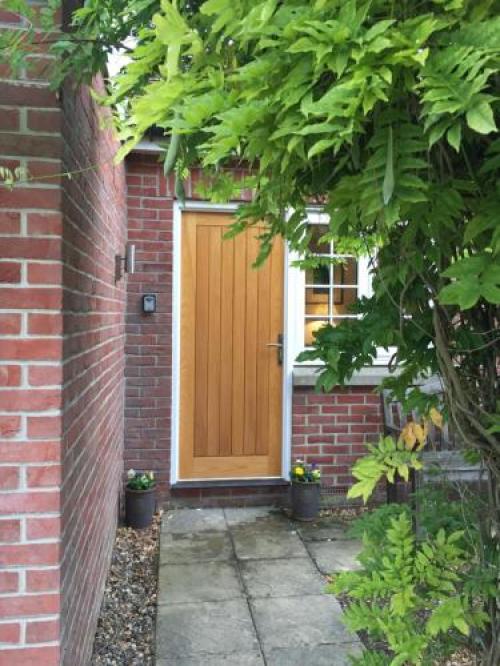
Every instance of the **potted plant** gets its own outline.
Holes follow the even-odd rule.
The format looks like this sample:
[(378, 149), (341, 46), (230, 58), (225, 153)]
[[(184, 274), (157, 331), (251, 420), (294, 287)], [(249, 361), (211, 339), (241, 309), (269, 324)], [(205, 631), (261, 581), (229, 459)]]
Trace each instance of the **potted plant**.
[(297, 460), (290, 471), (291, 483), (292, 517), (298, 520), (305, 521), (311, 521), (315, 519), (319, 513), (320, 499), (320, 483), (321, 473), (316, 464), (307, 464), (300, 460)]
[(131, 527), (137, 529), (145, 528), (151, 526), (155, 505), (155, 493), (156, 483), (153, 471), (145, 472), (140, 472), (130, 469), (127, 474), (128, 479), (125, 491), (125, 516), (126, 524)]

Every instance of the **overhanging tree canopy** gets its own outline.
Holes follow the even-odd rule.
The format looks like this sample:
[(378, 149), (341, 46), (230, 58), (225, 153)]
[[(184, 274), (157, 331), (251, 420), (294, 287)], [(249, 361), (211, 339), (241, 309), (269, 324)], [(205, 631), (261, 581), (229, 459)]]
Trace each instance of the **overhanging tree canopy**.
[(373, 359), (377, 346), (396, 346), (401, 375), (387, 383), (401, 394), (423, 373), (440, 372), (448, 392), (450, 413), (466, 440), (485, 455), (498, 476), (498, 305), (500, 301), (500, 203), (499, 193), (500, 142), (495, 121), (499, 111), (500, 23), (498, 1), (438, 0), (420, 3), (329, 1), (303, 2), (208, 0), (194, 14), (189, 2), (179, 6), (164, 0), (149, 26), (141, 29), (132, 59), (116, 82), (108, 104), (126, 103), (126, 119), (120, 121), (125, 153), (153, 125), (163, 128), (171, 139), (167, 169), (175, 162), (180, 181), (185, 169), (199, 160), (212, 172), (212, 191), (228, 190), (222, 166), (238, 158), (252, 167), (255, 199), (238, 212), (241, 225), (265, 218), (269, 231), (263, 238), (263, 257), (274, 235), (282, 234), (299, 250), (308, 246), (304, 212), (310, 201), (322, 201), (330, 217), (330, 235), (361, 249), (378, 247), (374, 278), (374, 297), (358, 303), (362, 319), (319, 332), (315, 354), (327, 362), (320, 384), (327, 389)]

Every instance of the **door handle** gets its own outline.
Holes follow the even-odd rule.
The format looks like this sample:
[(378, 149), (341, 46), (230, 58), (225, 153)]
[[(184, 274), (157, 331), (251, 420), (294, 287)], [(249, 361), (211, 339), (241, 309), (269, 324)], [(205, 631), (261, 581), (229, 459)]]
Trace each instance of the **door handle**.
[(277, 342), (273, 342), (269, 343), (266, 344), (267, 347), (273, 347), (277, 349), (278, 359), (278, 364), (281, 365), (283, 364), (283, 334), (278, 334), (277, 338)]

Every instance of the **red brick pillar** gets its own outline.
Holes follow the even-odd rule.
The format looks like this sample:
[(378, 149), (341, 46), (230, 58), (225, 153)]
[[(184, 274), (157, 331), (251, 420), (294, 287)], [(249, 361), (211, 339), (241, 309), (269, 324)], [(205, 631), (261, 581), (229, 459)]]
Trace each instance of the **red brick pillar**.
[[(45, 666), (59, 663), (60, 553), (60, 467), (62, 338), (61, 187), (58, 177), (18, 183), (12, 190), (0, 186), (0, 662), (13, 666), (34, 663)], [(4, 69), (0, 86), (0, 146), (1, 164), (9, 168), (24, 167), (32, 179), (61, 171), (60, 111), (56, 95), (49, 91), (42, 74), (48, 60), (38, 56), (36, 66), (15, 82)], [(0, 13), (0, 27), (17, 18)]]
[[(127, 170), (128, 192), (128, 240), (136, 244), (137, 272), (128, 279), (126, 396), (125, 468), (153, 469), (159, 482), (160, 500), (167, 499), (169, 492), (171, 413), (172, 341), (173, 194), (171, 190), (172, 180), (165, 179), (156, 155), (151, 156), (134, 154), (128, 158)], [(142, 296), (145, 292), (157, 294), (157, 313), (150, 315), (142, 313)]]

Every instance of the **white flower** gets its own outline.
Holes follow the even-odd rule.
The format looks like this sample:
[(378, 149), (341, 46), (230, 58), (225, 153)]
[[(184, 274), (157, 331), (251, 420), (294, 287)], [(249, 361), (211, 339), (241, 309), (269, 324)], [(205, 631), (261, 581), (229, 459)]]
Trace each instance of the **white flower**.
[(135, 470), (131, 468), (131, 469), (128, 470), (127, 475), (127, 476), (129, 480), (133, 479), (136, 475), (136, 474)]

